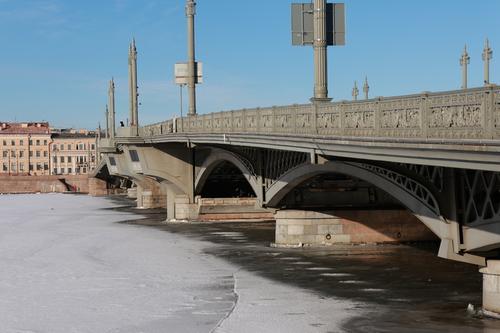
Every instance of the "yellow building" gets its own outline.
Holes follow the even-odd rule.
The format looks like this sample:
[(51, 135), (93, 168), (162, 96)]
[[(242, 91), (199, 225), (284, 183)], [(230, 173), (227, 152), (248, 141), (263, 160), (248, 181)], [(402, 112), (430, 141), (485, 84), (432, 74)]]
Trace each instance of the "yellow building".
[(56, 175), (82, 175), (91, 173), (96, 167), (97, 158), (96, 133), (91, 131), (83, 130), (53, 130), (52, 134), (51, 155), (51, 174)]
[(34, 122), (12, 123), (0, 122), (0, 157), (1, 161), (0, 174), (19, 175), (50, 175), (50, 164), (49, 166), (51, 135), (49, 125), (47, 122)]

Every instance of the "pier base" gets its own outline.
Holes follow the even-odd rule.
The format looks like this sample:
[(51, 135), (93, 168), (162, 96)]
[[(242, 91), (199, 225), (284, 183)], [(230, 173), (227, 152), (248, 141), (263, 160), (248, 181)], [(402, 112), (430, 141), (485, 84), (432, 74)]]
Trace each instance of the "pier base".
[(483, 275), (483, 311), (485, 315), (493, 317), (500, 319), (500, 260), (489, 260), (487, 263), (487, 267), (480, 269), (480, 271)]
[(377, 210), (324, 212), (292, 210), (282, 210), (275, 213), (276, 225), (275, 245), (285, 247), (292, 246), (311, 246), (341, 244), (386, 243), (393, 243), (417, 241), (426, 241), (437, 240), (435, 235), (409, 212), (400, 210)]

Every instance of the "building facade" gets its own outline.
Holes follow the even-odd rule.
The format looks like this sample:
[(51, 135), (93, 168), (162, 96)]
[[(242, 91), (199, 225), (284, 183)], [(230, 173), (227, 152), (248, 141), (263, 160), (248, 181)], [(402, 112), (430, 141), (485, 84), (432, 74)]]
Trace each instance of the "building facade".
[(51, 174), (56, 175), (78, 175), (91, 173), (96, 168), (97, 160), (97, 146), (96, 133), (92, 131), (82, 130), (55, 130), (52, 134), (51, 159)]
[(0, 174), (19, 175), (50, 175), (49, 159), (50, 153), (51, 135), (48, 123), (44, 122), (8, 123), (2, 122), (0, 125), (0, 153), (1, 163)]
[(32, 122), (14, 123), (0, 122), (0, 175), (83, 175), (91, 173), (96, 168), (97, 156), (97, 141), (95, 132), (85, 130), (61, 129), (50, 129), (48, 122)]

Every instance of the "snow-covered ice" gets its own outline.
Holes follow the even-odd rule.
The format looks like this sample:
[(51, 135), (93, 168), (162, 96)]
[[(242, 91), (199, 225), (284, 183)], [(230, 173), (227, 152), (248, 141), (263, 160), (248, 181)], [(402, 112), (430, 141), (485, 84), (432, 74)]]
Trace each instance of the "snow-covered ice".
[[(147, 227), (115, 223), (121, 221), (135, 219), (141, 216), (110, 209), (118, 205), (109, 199), (57, 194), (44, 195), (30, 195), (0, 196), (0, 332), (45, 332), (49, 333), (92, 332), (312, 332), (341, 331), (341, 323), (352, 316), (353, 303), (320, 296), (309, 291), (263, 278), (218, 258), (205, 254), (203, 250), (215, 244)], [(228, 237), (242, 237), (238, 234), (227, 234)]]

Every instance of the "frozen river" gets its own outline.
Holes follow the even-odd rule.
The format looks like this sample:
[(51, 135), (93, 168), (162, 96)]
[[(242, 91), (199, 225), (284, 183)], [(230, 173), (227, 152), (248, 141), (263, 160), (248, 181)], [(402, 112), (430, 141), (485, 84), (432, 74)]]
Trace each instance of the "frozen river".
[(70, 195), (40, 195), (0, 196), (0, 332), (47, 332), (228, 332), (500, 332), (499, 322), (466, 317), (465, 310), (468, 302), (480, 303), (480, 276), (474, 267), (436, 259), (432, 251), (404, 247), (350, 248), (321, 249), (315, 250), (272, 249), (267, 246), (272, 238), (272, 224), (164, 225), (158, 223), (165, 213), (141, 212), (149, 217), (139, 222), (141, 211), (117, 208), (126, 201)]
[(0, 196), (0, 332), (45, 332), (50, 333), (93, 332), (314, 332), (318, 325), (324, 325), (325, 330), (338, 331), (342, 321), (350, 317), (349, 311), (355, 308), (355, 302), (330, 300), (310, 292), (259, 277), (223, 260), (208, 254), (203, 250), (214, 245), (178, 234), (161, 232), (156, 229), (115, 223), (120, 221), (134, 219), (138, 216), (109, 209), (117, 205), (108, 199), (66, 195), (37, 195)]

